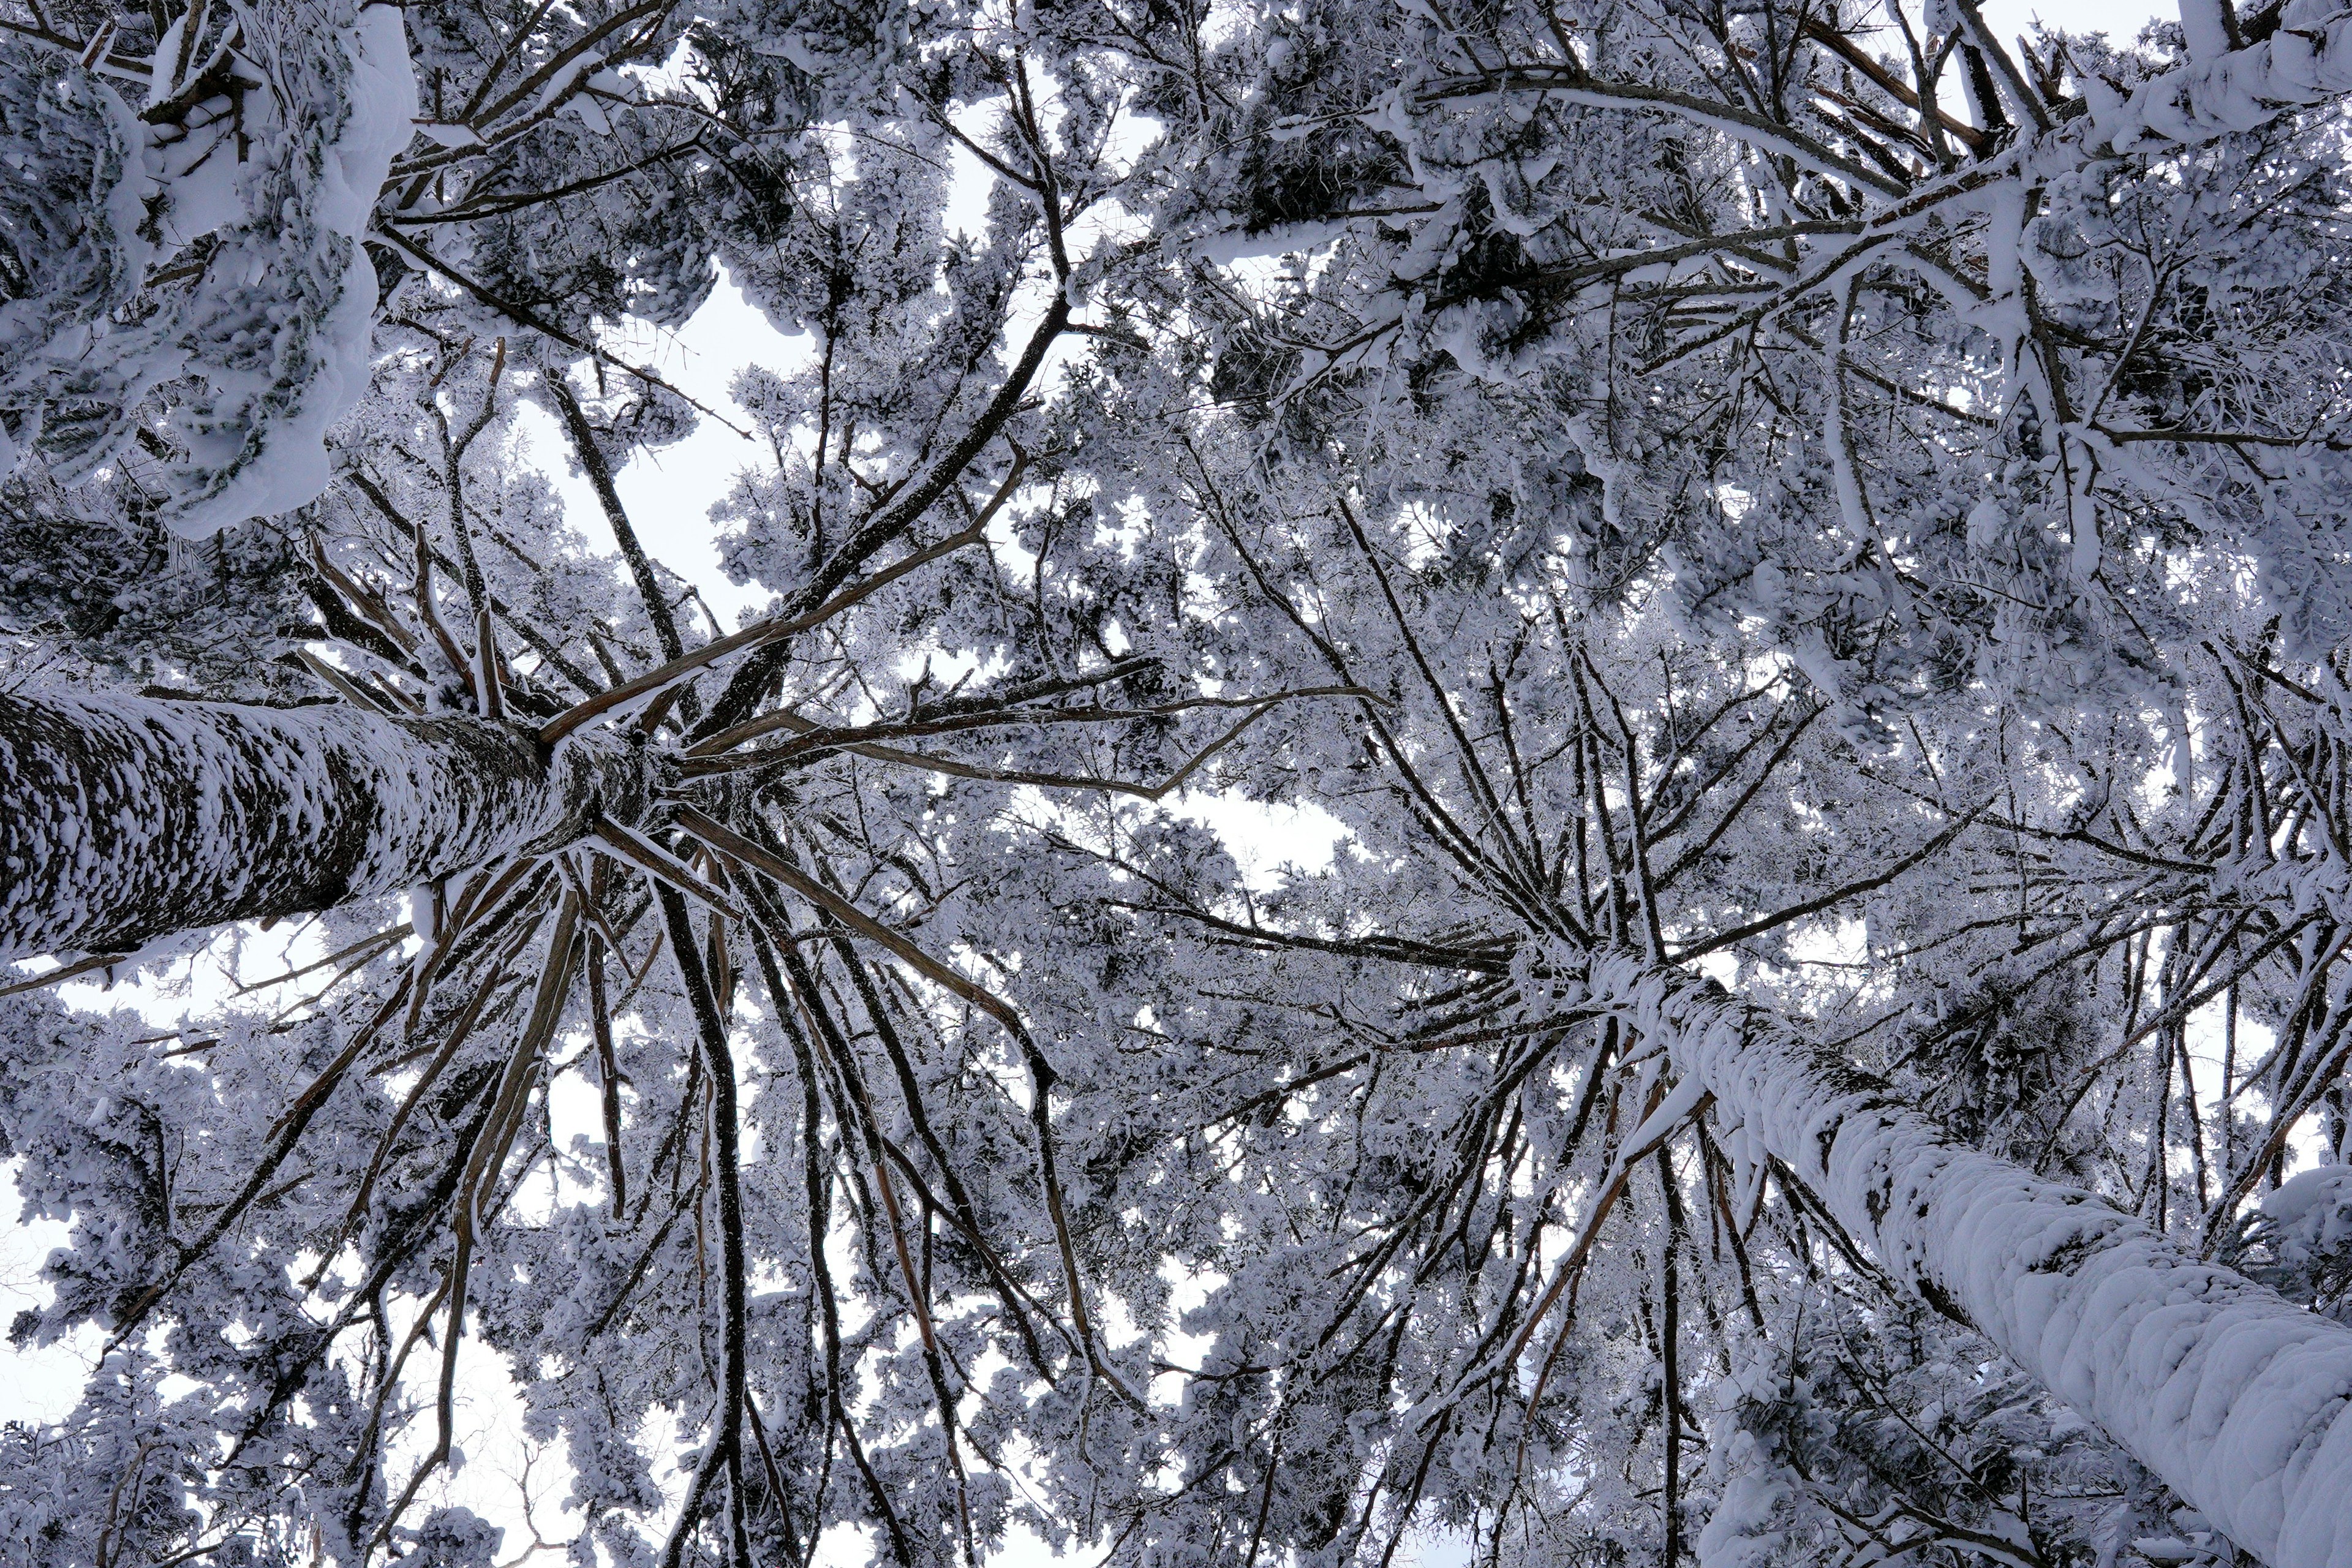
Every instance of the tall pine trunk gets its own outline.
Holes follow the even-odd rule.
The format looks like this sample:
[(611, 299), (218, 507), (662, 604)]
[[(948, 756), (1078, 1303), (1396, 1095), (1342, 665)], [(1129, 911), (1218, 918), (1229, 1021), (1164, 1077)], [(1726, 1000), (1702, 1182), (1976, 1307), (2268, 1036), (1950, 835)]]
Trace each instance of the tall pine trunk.
[(2095, 1194), (2053, 1182), (1954, 1140), (1878, 1080), (1708, 982), (1659, 973), (1637, 960), (1607, 959), (1591, 966), (1593, 999), (1663, 1045), (1677, 1073), (1712, 1092), (1722, 1125), (1792, 1171), (1897, 1281), (1983, 1334), (2057, 1396), (2113, 1437), (2237, 1544), (2275, 1568), (2352, 1568), (2352, 1329), (2292, 1305), (2271, 1290), (2197, 1257)]
[(643, 752), (603, 734), (583, 733), (546, 749), (525, 729), (471, 717), (391, 718), (339, 703), (288, 709), (42, 691), (0, 696), (0, 958), (62, 951), (130, 952), (162, 935), (239, 920), (293, 915), (404, 889), (518, 851), (555, 847), (580, 836), (599, 814), (633, 819), (648, 794)]

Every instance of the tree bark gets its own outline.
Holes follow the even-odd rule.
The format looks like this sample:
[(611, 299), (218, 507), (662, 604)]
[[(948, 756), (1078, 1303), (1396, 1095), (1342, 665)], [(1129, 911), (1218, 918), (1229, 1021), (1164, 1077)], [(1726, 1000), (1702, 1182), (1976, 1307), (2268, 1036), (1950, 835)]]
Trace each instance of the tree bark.
[(555, 847), (580, 836), (599, 815), (633, 821), (648, 797), (648, 762), (642, 750), (602, 732), (582, 732), (547, 749), (524, 729), (467, 716), (394, 719), (339, 703), (288, 709), (57, 692), (0, 695), (0, 958), (63, 951), (130, 952), (169, 933), (236, 921), (298, 914), (398, 890), (511, 854)]
[(1953, 1140), (1882, 1082), (1704, 979), (1660, 973), (1639, 959), (1603, 959), (1591, 965), (1592, 1000), (1663, 1046), (1676, 1071), (1709, 1089), (1726, 1132), (1792, 1169), (1895, 1279), (1979, 1331), (2158, 1476), (2235, 1543), (2276, 1568), (2352, 1568), (2352, 1329), (2300, 1309), (2240, 1275), (2208, 1263), (2093, 1194), (2053, 1182)]

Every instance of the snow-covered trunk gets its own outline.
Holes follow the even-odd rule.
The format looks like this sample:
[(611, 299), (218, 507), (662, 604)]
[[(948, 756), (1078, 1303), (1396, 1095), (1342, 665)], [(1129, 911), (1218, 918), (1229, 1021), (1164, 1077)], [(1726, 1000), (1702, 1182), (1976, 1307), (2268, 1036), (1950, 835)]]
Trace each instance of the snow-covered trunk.
[(0, 957), (60, 951), (127, 952), (172, 932), (238, 920), (295, 914), (401, 889), (520, 850), (551, 847), (578, 837), (600, 813), (625, 821), (640, 815), (648, 789), (644, 752), (596, 731), (544, 749), (527, 731), (467, 716), (395, 720), (338, 704), (288, 709), (78, 694), (0, 695)]
[(2093, 1194), (2052, 1182), (1956, 1141), (1876, 1079), (1709, 982), (1612, 958), (1591, 966), (1594, 998), (1663, 1046), (1676, 1071), (1707, 1089), (1732, 1139), (1790, 1167), (1895, 1279), (1979, 1331), (2165, 1480), (2235, 1543), (2276, 1568), (2352, 1568), (2352, 1329), (2299, 1309), (2240, 1275), (2203, 1261)]

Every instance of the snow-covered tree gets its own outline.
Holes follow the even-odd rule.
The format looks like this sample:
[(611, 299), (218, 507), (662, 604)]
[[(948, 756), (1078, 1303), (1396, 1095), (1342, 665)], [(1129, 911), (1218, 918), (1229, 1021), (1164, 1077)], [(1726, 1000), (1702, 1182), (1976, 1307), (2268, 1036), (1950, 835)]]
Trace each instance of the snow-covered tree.
[[(2139, 39), (1994, 37), (1974, 5), (1757, 4), (369, 6), (163, 4), (8, 13), (0, 416), (11, 447), (0, 728), (0, 952), (60, 960), (0, 996), (0, 1133), (33, 1213), (73, 1225), (18, 1343), (94, 1331), (101, 1354), (68, 1420), (7, 1435), (0, 1531), (43, 1563), (494, 1561), (523, 1543), (449, 1496), (461, 1384), (499, 1373), (570, 1474), (562, 1522), (523, 1526), (579, 1563), (980, 1562), (1014, 1528), (1130, 1563), (1391, 1563), (1421, 1530), (1467, 1531), (1482, 1562), (2179, 1563), (2352, 1564), (2352, 1330), (2342, 1322), (2352, 822), (2345, 795), (2343, 129), (2352, 13), (2200, 0)], [(811, 355), (738, 383), (756, 452), (714, 520), (728, 573), (771, 601), (730, 632), (643, 545), (616, 475), (711, 416), (616, 344), (684, 321), (719, 270)], [(293, 921), (325, 954), (158, 1026), (54, 1000), (59, 978), (145, 969), (166, 988), (218, 926)], [(1330, 821), (1335, 850), (1265, 874), (1175, 805), (1192, 789)], [(597, 506), (576, 519), (514, 458), (526, 406), (547, 415)], [(950, 198), (986, 186), (983, 231), (951, 232)]]

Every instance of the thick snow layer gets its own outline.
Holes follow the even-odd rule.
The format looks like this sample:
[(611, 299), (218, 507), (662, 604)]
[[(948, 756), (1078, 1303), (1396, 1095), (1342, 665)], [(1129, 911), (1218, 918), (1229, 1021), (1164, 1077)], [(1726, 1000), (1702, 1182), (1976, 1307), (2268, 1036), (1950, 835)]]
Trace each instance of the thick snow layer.
[(1744, 1431), (1733, 1434), (1727, 1459), (1738, 1471), (1711, 1511), (1696, 1544), (1700, 1568), (1757, 1568), (1770, 1563), (1782, 1537), (1776, 1516), (1790, 1489), (1778, 1469), (1757, 1460), (1754, 1436)]
[(2338, 0), (2289, 0), (2274, 34), (2251, 47), (2223, 53), (2218, 6), (2200, 0), (2181, 8), (2191, 47), (2190, 63), (2150, 79), (2124, 100), (2094, 77), (2083, 83), (2098, 140), (2119, 153), (2160, 142), (2196, 143), (2261, 126), (2286, 109), (2314, 104), (2352, 90), (2352, 12)]
[(1191, 248), (1194, 258), (1216, 266), (1231, 266), (1245, 260), (1256, 260), (1318, 249), (1349, 232), (1349, 225), (1344, 222), (1309, 222), (1276, 226), (1254, 234), (1236, 226), (1199, 239)]
[(2281, 1262), (2293, 1267), (2305, 1267), (2315, 1256), (2340, 1252), (2352, 1243), (2352, 1166), (2332, 1165), (2302, 1172), (2263, 1198), (2260, 1208)]
[(1612, 957), (1591, 966), (1593, 999), (1665, 1047), (1677, 1072), (1713, 1091), (1718, 1113), (1796, 1172), (1895, 1277), (1975, 1327), (2160, 1477), (2233, 1542), (2276, 1568), (2352, 1568), (2352, 1329), (2298, 1309), (2266, 1289), (2198, 1258), (2092, 1194), (2045, 1180), (1954, 1141), (1874, 1080), (1705, 981)]
[[(0, 472), (37, 445), (63, 482), (85, 480), (114, 460), (152, 416), (152, 399), (167, 388), (183, 460), (149, 468), (143, 482), (163, 491), (162, 519), (181, 536), (204, 537), (250, 517), (280, 513), (316, 498), (329, 479), (324, 434), (354, 405), (368, 384), (376, 278), (362, 244), (377, 194), (412, 133), (417, 94), (400, 8), (343, 0), (260, 0), (241, 9), (236, 46), (218, 46), (242, 87), (148, 126), (108, 81), (38, 52), (0, 72), (0, 158), (17, 176), (0, 184), (0, 219), (37, 289), (0, 311)], [(126, 311), (153, 264), (192, 257), (186, 247), (209, 236), (212, 245), (180, 284)], [(187, 82), (158, 79), (150, 103), (174, 99)]]
[(273, 410), (252, 449), (222, 487), (173, 511), (168, 520), (175, 533), (202, 538), (249, 519), (280, 514), (316, 499), (330, 482), (325, 432), (354, 407), (369, 384), (377, 276), (362, 243), (392, 163), (412, 138), (419, 98), (400, 7), (384, 3), (363, 5), (343, 46), (349, 69), (342, 87), (349, 111), (327, 148), (312, 195), (315, 242), (346, 253), (333, 298), (309, 346), (307, 373), (283, 407)]

